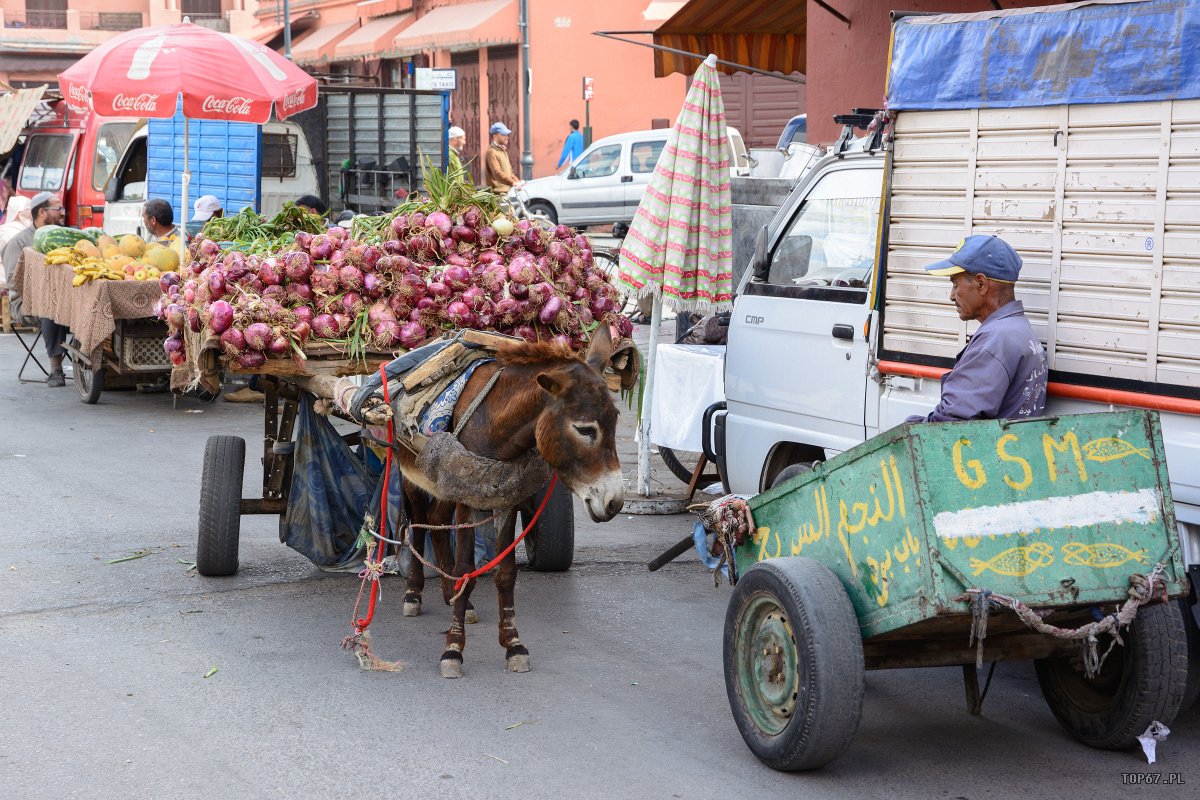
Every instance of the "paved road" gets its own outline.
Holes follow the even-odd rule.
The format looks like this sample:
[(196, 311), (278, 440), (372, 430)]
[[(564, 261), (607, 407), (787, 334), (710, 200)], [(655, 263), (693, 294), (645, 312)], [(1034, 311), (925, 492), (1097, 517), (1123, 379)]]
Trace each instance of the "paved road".
[[(1200, 782), (1200, 712), (1178, 719), (1154, 769), (1137, 754), (1094, 752), (1066, 738), (1045, 708), (1028, 664), (1001, 664), (981, 719), (966, 715), (957, 668), (871, 673), (859, 736), (846, 756), (818, 774), (784, 775), (763, 768), (743, 745), (729, 716), (720, 661), (721, 628), (727, 596), (694, 561), (681, 561), (653, 575), (642, 565), (689, 530), (685, 517), (628, 517), (600, 526), (578, 519), (576, 567), (564, 574), (520, 573), (517, 622), (534, 658), (531, 674), (508, 674), (495, 635), (494, 595), (485, 583), (475, 592), (482, 622), (470, 630), (465, 679), (446, 682), (436, 668), (448, 615), (433, 601), (420, 619), (399, 616), (399, 584), (390, 580), (373, 633), (378, 654), (408, 663), (400, 673), (365, 673), (337, 644), (347, 631), (358, 582), (353, 576), (323, 574), (278, 542), (272, 519), (251, 517), (243, 527), (242, 568), (233, 579), (205, 579), (186, 569), (193, 556), (203, 440), (213, 432), (258, 437), (258, 407), (114, 392), (92, 407), (80, 405), (72, 389), (16, 384), (16, 341), (0, 335), (0, 617), (0, 799), (174, 798), (555, 798), (832, 798), (1193, 797)], [(1181, 772), (1189, 786), (1136, 790), (1122, 784), (1122, 772)], [(260, 476), (251, 464), (246, 475), (247, 496)], [(148, 557), (109, 564), (143, 549)]]

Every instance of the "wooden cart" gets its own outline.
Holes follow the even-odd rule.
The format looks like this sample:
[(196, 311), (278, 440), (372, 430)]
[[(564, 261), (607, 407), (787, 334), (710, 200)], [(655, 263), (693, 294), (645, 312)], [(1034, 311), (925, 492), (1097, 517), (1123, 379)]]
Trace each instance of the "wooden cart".
[[(1044, 697), (1056, 718), (1076, 739), (1099, 748), (1129, 748), (1154, 720), (1169, 724), (1182, 706), (1188, 665), (1185, 629), (1176, 604), (1163, 601), (1187, 592), (1157, 413), (1124, 411), (1027, 420), (904, 425), (809, 469), (749, 501), (754, 529), (734, 551), (739, 574), (724, 623), (724, 663), (728, 697), (743, 738), (759, 759), (780, 770), (819, 768), (841, 754), (855, 735), (861, 711), (865, 669), (963, 665), (969, 710), (980, 713), (977, 663), (1033, 658)], [(1100, 631), (1090, 652), (1063, 632), (1103, 619), (1143, 588), (1149, 594), (1114, 647), (1112, 635)], [(1027, 607), (1025, 621), (1011, 609)]]

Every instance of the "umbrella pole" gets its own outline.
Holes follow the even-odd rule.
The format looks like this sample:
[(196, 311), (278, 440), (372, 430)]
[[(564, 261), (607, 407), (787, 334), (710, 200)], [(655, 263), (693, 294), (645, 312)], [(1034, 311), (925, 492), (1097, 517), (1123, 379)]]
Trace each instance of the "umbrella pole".
[(662, 318), (662, 297), (660, 293), (655, 293), (651, 322), (651, 327), (646, 364), (646, 379), (641, 407), (642, 411), (639, 427), (638, 490), (643, 497), (650, 497), (650, 412), (653, 406), (653, 397), (655, 373), (656, 355)]
[(185, 114), (183, 118), (184, 124), (184, 168), (182, 173), (181, 190), (182, 194), (181, 201), (181, 218), (179, 226), (179, 234), (178, 238), (180, 267), (184, 264), (186, 248), (186, 226), (189, 190), (191, 175), (189, 163), (189, 121)]

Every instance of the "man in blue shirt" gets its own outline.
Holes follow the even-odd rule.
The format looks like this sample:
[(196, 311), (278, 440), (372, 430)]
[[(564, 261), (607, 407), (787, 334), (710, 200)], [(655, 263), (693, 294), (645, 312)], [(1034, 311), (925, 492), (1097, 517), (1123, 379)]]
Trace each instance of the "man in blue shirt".
[(942, 377), (941, 401), (929, 415), (909, 417), (908, 422), (938, 422), (979, 419), (1038, 417), (1044, 414), (1048, 368), (1044, 349), (1025, 315), (1022, 303), (1015, 299), (1015, 285), (1022, 263), (1016, 251), (998, 236), (977, 235), (966, 238), (949, 258), (925, 267), (928, 274), (950, 277), (953, 284), (950, 295), (962, 320), (977, 320), (981, 325), (957, 357), (954, 367)]
[(560, 169), (565, 164), (574, 162), (583, 151), (583, 137), (579, 130), (580, 124), (576, 118), (570, 121), (571, 132), (566, 138), (562, 152), (558, 163), (556, 169)]

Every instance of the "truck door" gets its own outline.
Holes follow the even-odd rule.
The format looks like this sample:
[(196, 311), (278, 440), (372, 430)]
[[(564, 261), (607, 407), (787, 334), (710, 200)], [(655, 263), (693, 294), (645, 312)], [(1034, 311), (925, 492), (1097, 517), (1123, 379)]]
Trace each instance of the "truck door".
[(861, 163), (848, 162), (828, 170), (814, 183), (794, 213), (772, 232), (766, 281), (749, 281), (738, 299), (729, 333), (726, 369), (726, 392), (728, 405), (726, 450), (732, 491), (759, 491), (766, 460), (777, 443), (790, 442), (840, 452), (865, 439), (865, 396), (868, 372), (868, 346), (864, 330), (872, 314), (868, 305), (869, 285), (874, 268), (882, 178), (881, 158)]

